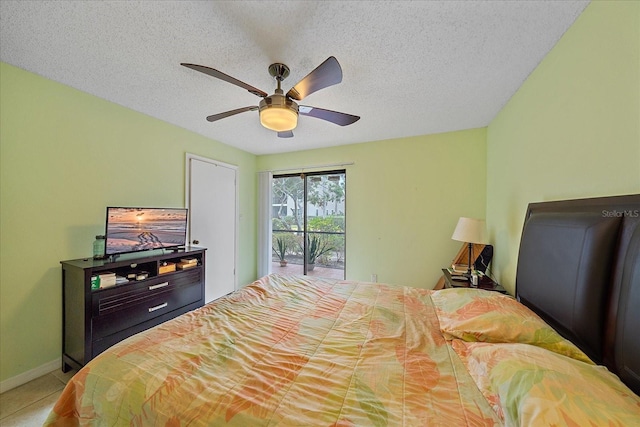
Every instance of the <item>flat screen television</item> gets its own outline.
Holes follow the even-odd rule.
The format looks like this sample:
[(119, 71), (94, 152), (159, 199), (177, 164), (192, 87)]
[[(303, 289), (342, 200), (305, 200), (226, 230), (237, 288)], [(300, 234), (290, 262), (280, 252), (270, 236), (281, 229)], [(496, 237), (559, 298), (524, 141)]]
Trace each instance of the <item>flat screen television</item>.
[(186, 241), (187, 219), (187, 208), (154, 208), (120, 207), (107, 207), (106, 213), (105, 256), (157, 249), (174, 248), (185, 245)]

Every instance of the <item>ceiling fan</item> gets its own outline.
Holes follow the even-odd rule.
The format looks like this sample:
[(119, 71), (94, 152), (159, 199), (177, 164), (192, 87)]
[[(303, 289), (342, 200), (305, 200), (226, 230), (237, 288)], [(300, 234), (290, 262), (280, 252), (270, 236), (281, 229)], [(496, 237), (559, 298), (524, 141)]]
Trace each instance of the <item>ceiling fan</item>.
[(277, 87), (274, 94), (269, 95), (263, 91), (212, 68), (200, 65), (185, 63), (181, 63), (181, 65), (225, 81), (245, 89), (251, 93), (262, 98), (258, 106), (250, 106), (208, 116), (207, 120), (212, 122), (244, 112), (258, 110), (261, 124), (266, 128), (277, 132), (279, 137), (288, 138), (293, 136), (292, 130), (297, 126), (298, 114), (313, 117), (331, 122), (341, 126), (349, 125), (359, 120), (359, 116), (308, 106), (300, 105), (296, 102), (321, 89), (340, 83), (342, 79), (342, 70), (336, 58), (331, 56), (300, 81), (285, 94), (281, 88), (282, 81), (291, 73), (287, 65), (280, 63), (270, 64), (268, 71), (276, 79)]

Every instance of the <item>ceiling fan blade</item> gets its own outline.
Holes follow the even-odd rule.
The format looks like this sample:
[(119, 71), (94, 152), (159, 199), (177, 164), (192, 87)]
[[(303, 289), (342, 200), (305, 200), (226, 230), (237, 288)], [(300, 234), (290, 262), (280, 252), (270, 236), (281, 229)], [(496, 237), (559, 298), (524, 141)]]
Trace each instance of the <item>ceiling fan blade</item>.
[(287, 92), (287, 97), (297, 100), (301, 100), (312, 93), (324, 88), (340, 83), (342, 79), (342, 71), (340, 66), (335, 57), (331, 56), (311, 72)]
[(252, 106), (250, 107), (245, 107), (229, 111), (208, 116), (206, 119), (207, 121), (212, 122), (228, 117), (241, 113), (249, 111), (253, 111), (258, 110), (258, 106)]
[(245, 89), (254, 95), (265, 98), (268, 94), (252, 86), (219, 71), (212, 68), (200, 65), (185, 63), (181, 63), (181, 65), (203, 73), (208, 75), (222, 80), (240, 87)]
[(283, 138), (290, 138), (294, 136), (292, 131), (286, 131), (282, 132), (279, 132), (277, 133), (278, 137)]
[(354, 123), (361, 118), (358, 116), (348, 114), (324, 109), (313, 107), (299, 105), (299, 114), (313, 117), (328, 121), (336, 124), (342, 126), (346, 126)]

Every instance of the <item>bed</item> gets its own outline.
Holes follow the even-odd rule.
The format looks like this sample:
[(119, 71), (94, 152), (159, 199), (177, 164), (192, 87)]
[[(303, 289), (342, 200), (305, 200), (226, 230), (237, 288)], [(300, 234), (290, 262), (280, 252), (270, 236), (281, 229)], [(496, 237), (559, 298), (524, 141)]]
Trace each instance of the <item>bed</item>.
[(223, 426), (404, 426), (589, 425), (623, 426), (640, 425), (640, 315), (636, 309), (640, 304), (640, 195), (529, 204), (524, 222), (516, 278), (516, 298), (477, 289), (450, 289), (435, 291), (384, 284), (274, 275), (267, 276), (236, 292), (119, 343), (92, 360), (70, 380), (44, 425)]

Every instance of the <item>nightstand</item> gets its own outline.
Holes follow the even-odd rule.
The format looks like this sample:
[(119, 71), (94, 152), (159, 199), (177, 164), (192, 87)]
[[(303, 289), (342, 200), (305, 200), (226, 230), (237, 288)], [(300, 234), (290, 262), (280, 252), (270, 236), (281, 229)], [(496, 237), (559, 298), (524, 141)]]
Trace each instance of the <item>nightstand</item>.
[[(469, 288), (470, 284), (467, 280), (461, 281), (453, 279), (448, 269), (442, 269), (444, 277), (444, 288)], [(507, 294), (506, 289), (496, 282), (492, 280), (487, 276), (485, 276), (482, 284), (477, 287), (479, 289), (498, 292), (503, 294)]]

